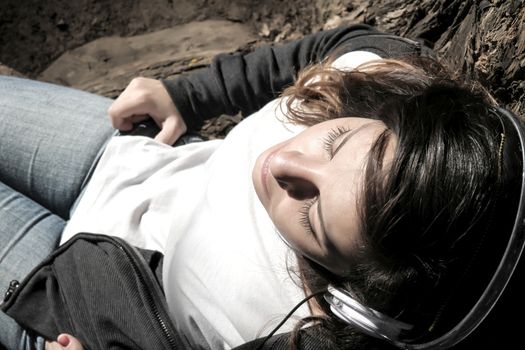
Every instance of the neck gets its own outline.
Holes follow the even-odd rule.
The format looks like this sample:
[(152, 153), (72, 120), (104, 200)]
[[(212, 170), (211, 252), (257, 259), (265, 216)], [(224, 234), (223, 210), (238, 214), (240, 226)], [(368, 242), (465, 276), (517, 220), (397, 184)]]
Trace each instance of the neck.
[[(315, 297), (310, 299), (309, 298), (308, 304), (311, 316), (325, 316), (326, 314), (322, 309), (318, 302), (316, 298)], [(301, 271), (301, 278), (302, 286), (306, 297), (312, 294), (313, 294), (306, 282), (306, 280), (302, 268)]]

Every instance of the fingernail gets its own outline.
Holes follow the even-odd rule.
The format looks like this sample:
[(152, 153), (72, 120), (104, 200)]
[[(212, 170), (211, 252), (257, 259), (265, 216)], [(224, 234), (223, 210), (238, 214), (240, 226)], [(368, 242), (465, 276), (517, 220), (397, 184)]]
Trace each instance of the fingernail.
[(57, 341), (61, 346), (66, 347), (69, 345), (70, 341), (70, 337), (66, 334), (62, 334), (58, 336)]

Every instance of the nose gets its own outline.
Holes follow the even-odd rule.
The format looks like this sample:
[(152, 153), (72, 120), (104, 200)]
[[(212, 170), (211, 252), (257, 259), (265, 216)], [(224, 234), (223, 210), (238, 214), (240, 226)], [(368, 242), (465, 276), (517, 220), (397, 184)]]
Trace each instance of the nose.
[(321, 168), (322, 164), (308, 155), (297, 151), (282, 151), (274, 155), (270, 161), (269, 166), (270, 173), (275, 179), (281, 188), (287, 191), (288, 195), (297, 200), (302, 200), (312, 198), (318, 195), (321, 176)]

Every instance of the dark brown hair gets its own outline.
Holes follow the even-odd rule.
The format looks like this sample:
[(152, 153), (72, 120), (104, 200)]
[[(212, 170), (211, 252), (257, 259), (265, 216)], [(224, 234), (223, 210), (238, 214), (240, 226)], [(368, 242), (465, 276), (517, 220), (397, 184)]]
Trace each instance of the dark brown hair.
[[(292, 122), (309, 126), (330, 119), (355, 116), (381, 120), (388, 127), (377, 139), (371, 149), (366, 167), (365, 182), (359, 198), (360, 216), (360, 233), (363, 241), (362, 250), (356, 253), (358, 264), (348, 267), (349, 273), (344, 276), (336, 276), (304, 257), (298, 257), (303, 283), (313, 293), (324, 290), (329, 283), (345, 288), (364, 304), (428, 331), (438, 327), (452, 291), (457, 286), (483, 239), (498, 188), (498, 151), (501, 141), (501, 120), (490, 112), (494, 101), (479, 85), (454, 78), (437, 61), (427, 58), (404, 58), (397, 60), (383, 60), (367, 63), (351, 71), (343, 71), (330, 67), (331, 62), (311, 67), (300, 74), (295, 84), (284, 92), (289, 110), (288, 117)], [(326, 330), (336, 348), (380, 345), (375, 341), (360, 335), (331, 315), (327, 304), (321, 296), (315, 299), (327, 316), (309, 319)], [(394, 160), (386, 166), (383, 162), (384, 151), (390, 137), (396, 140)], [(304, 321), (296, 327), (294, 342)]]

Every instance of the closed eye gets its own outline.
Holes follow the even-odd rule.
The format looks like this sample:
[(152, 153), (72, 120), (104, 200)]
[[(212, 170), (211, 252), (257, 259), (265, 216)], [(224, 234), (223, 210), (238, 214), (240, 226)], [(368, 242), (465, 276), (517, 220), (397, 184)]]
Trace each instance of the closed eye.
[(299, 221), (301, 225), (305, 229), (307, 233), (312, 235), (316, 238), (315, 232), (311, 223), (309, 214), (311, 208), (318, 198), (316, 197), (305, 201), (302, 207), (299, 212), (300, 216)]
[[(344, 134), (352, 130), (352, 129), (342, 126), (337, 126), (337, 127), (330, 129), (326, 136), (323, 140), (323, 148), (328, 154), (331, 160), (336, 152), (338, 147), (334, 150), (334, 144), (337, 139)], [(313, 205), (316, 201), (318, 197), (305, 201), (302, 207), (299, 212), (300, 216), (299, 220), (301, 225), (306, 231), (308, 233), (312, 235), (317, 239), (313, 226), (310, 219), (310, 210)]]
[(338, 126), (336, 127), (331, 129), (323, 140), (323, 148), (328, 154), (330, 158), (331, 160), (336, 152), (333, 147), (336, 140), (342, 135), (352, 130), (352, 129), (342, 126)]

